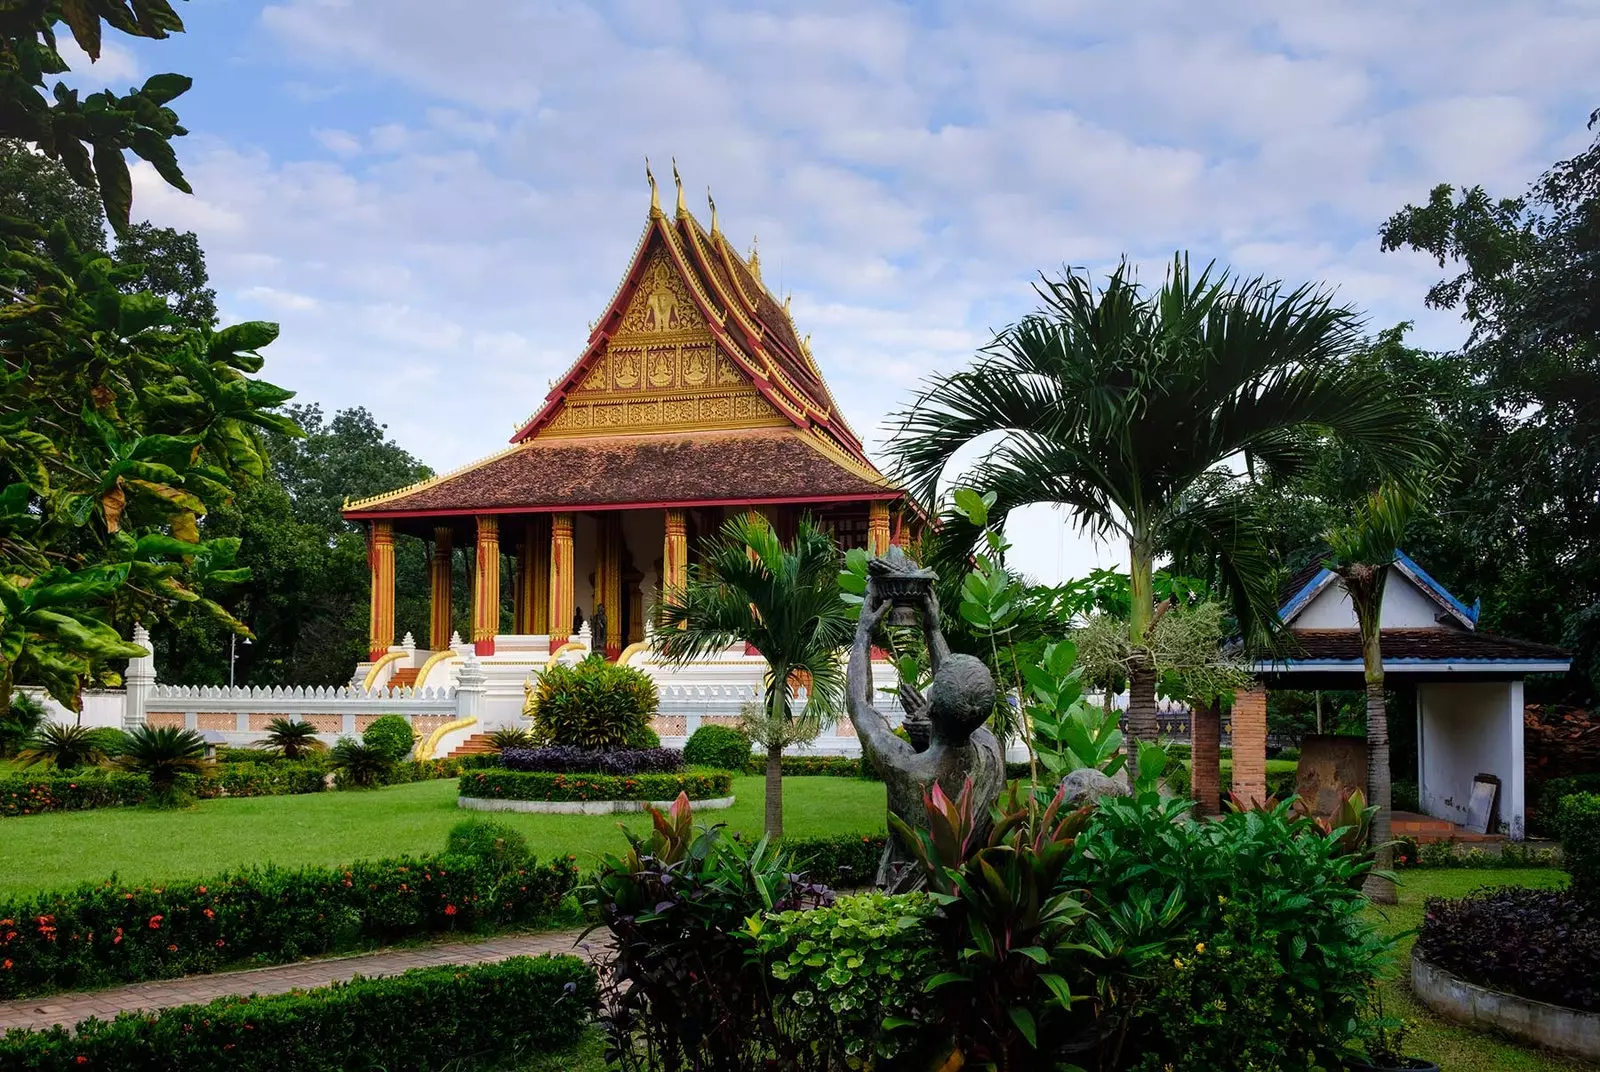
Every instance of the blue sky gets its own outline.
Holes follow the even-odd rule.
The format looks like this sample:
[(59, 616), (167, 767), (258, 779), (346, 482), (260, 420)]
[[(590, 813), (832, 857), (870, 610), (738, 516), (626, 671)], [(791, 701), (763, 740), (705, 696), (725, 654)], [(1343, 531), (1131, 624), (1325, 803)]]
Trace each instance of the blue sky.
[[(646, 217), (645, 155), (665, 181), (675, 155), (697, 213), (712, 187), (724, 231), (744, 242), (758, 235), (767, 283), (793, 296), (794, 315), (857, 430), (872, 443), (924, 374), (961, 365), (997, 329), (1031, 308), (1030, 278), (1068, 263), (1101, 269), (1126, 253), (1155, 274), (1175, 249), (1293, 282), (1324, 281), (1382, 326), (1413, 319), (1420, 342), (1445, 347), (1459, 340), (1457, 324), (1420, 306), (1438, 268), (1419, 256), (1380, 253), (1375, 232), (1385, 217), (1438, 182), (1477, 183), (1513, 195), (1545, 165), (1587, 143), (1583, 122), (1600, 101), (1600, 8), (1591, 3), (1397, 2), (1195, 4), (1160, 0), (1124, 5), (1058, 0), (913, 5), (862, 0), (795, 5), (637, 0), (608, 3), (403, 0), (198, 0), (178, 5), (190, 32), (166, 42), (118, 42), (79, 81), (123, 86), (165, 69), (193, 74), (196, 88), (175, 103), (192, 134), (178, 145), (194, 197), (166, 189), (147, 168), (136, 174), (135, 214), (200, 234), (225, 319), (277, 319), (284, 336), (269, 349), (268, 377), (327, 407), (367, 405), (410, 450), (441, 470), (497, 450), (573, 358), (613, 290)], [(1036, 510), (1013, 526), (1020, 565), (1049, 580), (1115, 559)]]

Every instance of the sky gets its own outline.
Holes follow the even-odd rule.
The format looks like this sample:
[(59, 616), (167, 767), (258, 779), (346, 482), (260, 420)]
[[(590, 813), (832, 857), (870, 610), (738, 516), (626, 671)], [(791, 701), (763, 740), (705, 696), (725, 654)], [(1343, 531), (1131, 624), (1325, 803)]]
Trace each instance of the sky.
[[(75, 82), (122, 88), (169, 69), (194, 76), (194, 89), (173, 103), (191, 133), (176, 144), (193, 196), (167, 188), (147, 165), (136, 168), (134, 216), (199, 234), (224, 320), (278, 320), (264, 375), (327, 409), (367, 406), (400, 444), (441, 472), (499, 450), (575, 358), (618, 283), (647, 218), (646, 156), (667, 189), (674, 157), (697, 215), (713, 191), (723, 231), (743, 248), (759, 242), (764, 279), (792, 311), (851, 423), (880, 458), (889, 414), (909, 404), (924, 376), (960, 367), (1001, 328), (1033, 309), (1032, 280), (1070, 265), (1102, 272), (1126, 255), (1154, 282), (1175, 251), (1292, 283), (1321, 282), (1367, 314), (1372, 330), (1412, 320), (1417, 343), (1442, 349), (1460, 343), (1460, 323), (1421, 304), (1440, 267), (1418, 254), (1381, 252), (1376, 232), (1386, 217), (1444, 182), (1515, 195), (1548, 164), (1587, 145), (1586, 117), (1600, 102), (1600, 5), (1592, 2), (1234, 2), (1027, 0), (916, 4), (860, 0), (791, 4), (619, 0), (615, 3), (401, 0), (195, 0), (177, 5), (189, 32), (160, 43), (109, 38), (99, 64), (74, 56)], [(1121, 562), (1121, 548), (1095, 545), (1046, 507), (1013, 518), (1014, 564), (1046, 582)]]

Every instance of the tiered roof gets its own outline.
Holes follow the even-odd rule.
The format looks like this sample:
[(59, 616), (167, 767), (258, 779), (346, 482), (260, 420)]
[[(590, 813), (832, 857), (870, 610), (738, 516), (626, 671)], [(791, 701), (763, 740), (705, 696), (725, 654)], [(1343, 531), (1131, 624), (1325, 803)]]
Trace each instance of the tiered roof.
[(897, 499), (902, 494), (876, 470), (840, 411), (786, 307), (762, 283), (758, 255), (740, 256), (720, 231), (713, 202), (709, 231), (687, 210), (679, 181), (676, 213), (665, 214), (651, 176), (651, 208), (628, 270), (576, 361), (552, 388), (540, 409), (517, 430), (510, 449), (446, 475), (346, 505), (347, 518), (601, 507)]

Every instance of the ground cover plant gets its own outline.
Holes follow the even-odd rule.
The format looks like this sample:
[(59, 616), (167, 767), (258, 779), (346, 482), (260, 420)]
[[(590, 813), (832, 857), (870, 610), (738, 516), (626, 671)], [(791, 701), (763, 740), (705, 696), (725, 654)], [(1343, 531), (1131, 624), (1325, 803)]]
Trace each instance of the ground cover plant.
[(573, 774), (488, 768), (463, 774), (459, 780), (460, 797), (528, 801), (668, 801), (683, 793), (696, 800), (725, 797), (731, 793), (733, 778), (730, 772), (708, 768), (693, 768), (677, 773), (644, 773), (628, 775)]
[(1512, 888), (1487, 888), (1458, 899), (1429, 898), (1416, 944), (1417, 954), (1445, 971), (1486, 987), (1553, 1004), (1590, 1011), (1600, 1011), (1600, 916), (1573, 890), (1536, 890)]
[(658, 748), (590, 749), (564, 745), (540, 747), (508, 747), (500, 751), (500, 765), (508, 770), (613, 775), (629, 775), (645, 773), (672, 773), (682, 770), (686, 761), (686, 753), (675, 749)]

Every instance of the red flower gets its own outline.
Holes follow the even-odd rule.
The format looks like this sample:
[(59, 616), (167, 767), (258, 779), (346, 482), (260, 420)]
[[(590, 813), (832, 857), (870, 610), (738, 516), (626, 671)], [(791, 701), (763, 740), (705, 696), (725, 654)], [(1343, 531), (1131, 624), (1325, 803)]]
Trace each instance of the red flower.
[(172, 952), (173, 953), (177, 952), (178, 948), (176, 944), (170, 944), (167, 948), (168, 952)]
[(13, 966), (13, 962), (9, 959), (7, 959), (0, 963), (0, 970), (11, 970)]
[(206, 918), (211, 919), (215, 918), (215, 913), (210, 907), (203, 909), (203, 913)]
[(218, 948), (222, 948), (225, 944), (224, 940), (220, 938), (216, 940), (215, 945)]
[(201, 894), (207, 894), (207, 887), (203, 886), (199, 886), (197, 892)]
[(75, 1059), (74, 1063), (80, 1065), (87, 1064), (89, 1060), (85, 1055), (77, 1055)]
[(160, 929), (161, 922), (164, 918), (160, 913), (151, 917), (148, 924), (149, 928), (153, 930)]
[(447, 904), (444, 910), (444, 914), (448, 916), (452, 916), (456, 915), (458, 910), (454, 904)]
[(123, 939), (123, 928), (117, 927), (115, 931), (115, 935), (113, 939), (113, 944), (119, 944)]

